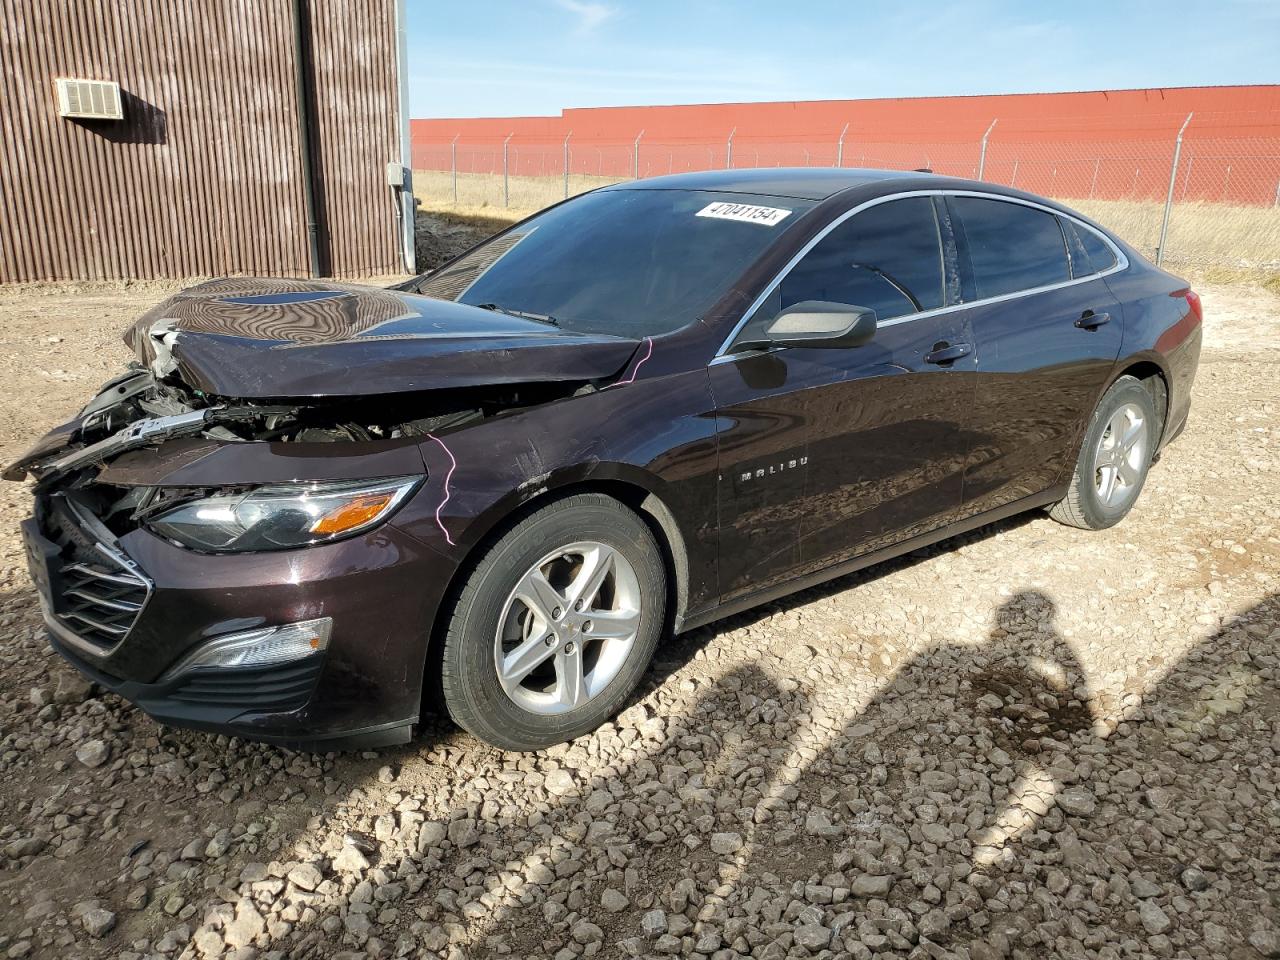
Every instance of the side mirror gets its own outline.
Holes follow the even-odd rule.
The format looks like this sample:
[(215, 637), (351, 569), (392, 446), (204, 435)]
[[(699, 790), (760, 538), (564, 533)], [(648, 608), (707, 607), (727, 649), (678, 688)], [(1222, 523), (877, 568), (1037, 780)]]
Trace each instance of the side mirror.
[(791, 346), (815, 348), (852, 348), (864, 345), (873, 338), (877, 325), (875, 310), (866, 307), (821, 301), (803, 301), (794, 304), (782, 311), (765, 330), (762, 339), (738, 344), (738, 348), (766, 348), (772, 346)]

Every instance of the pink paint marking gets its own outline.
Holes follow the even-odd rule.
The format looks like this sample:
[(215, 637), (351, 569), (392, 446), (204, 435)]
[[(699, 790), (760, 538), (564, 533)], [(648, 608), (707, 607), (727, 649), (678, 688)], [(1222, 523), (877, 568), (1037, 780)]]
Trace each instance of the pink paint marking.
[(441, 519), (441, 511), (451, 498), (450, 487), (450, 481), (457, 466), (456, 458), (445, 444), (438, 438), (430, 434), (426, 434), (429, 438), (440, 446), (450, 458), (451, 466), (444, 479), (444, 498), (437, 507), (435, 513), (435, 520), (444, 535), (447, 542), (451, 547), (455, 544)]
[(628, 379), (619, 381), (611, 386), (623, 385), (633, 383), (640, 368), (652, 355), (653, 349), (652, 337), (645, 337), (648, 350), (644, 357), (639, 360)]

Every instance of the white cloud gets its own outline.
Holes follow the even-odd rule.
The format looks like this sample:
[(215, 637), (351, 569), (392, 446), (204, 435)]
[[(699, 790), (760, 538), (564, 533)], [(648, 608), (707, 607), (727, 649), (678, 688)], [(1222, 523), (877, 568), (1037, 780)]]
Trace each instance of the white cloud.
[(568, 12), (577, 18), (575, 29), (580, 34), (591, 33), (603, 24), (617, 16), (619, 10), (615, 7), (591, 0), (554, 0), (557, 6)]

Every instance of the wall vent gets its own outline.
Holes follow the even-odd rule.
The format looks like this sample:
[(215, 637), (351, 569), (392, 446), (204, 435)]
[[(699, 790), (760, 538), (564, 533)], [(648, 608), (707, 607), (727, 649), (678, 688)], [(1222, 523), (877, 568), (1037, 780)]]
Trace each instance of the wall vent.
[(55, 83), (59, 116), (65, 117), (89, 119), (114, 120), (123, 119), (123, 115), (119, 84), (115, 82), (69, 78), (56, 78)]

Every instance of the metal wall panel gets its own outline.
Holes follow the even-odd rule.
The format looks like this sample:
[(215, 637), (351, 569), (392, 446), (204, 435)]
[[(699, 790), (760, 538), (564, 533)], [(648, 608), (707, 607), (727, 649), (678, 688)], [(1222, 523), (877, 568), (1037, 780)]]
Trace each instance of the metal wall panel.
[(399, 94), (395, 8), (393, 0), (326, 0), (311, 5), (318, 175), (323, 186), (316, 196), (322, 224), (328, 228), (329, 257), (343, 275), (395, 271), (399, 256), (397, 196), (386, 182), (386, 163), (400, 160)]
[[(0, 281), (214, 276), (224, 274), (309, 275), (290, 0), (0, 0), (0, 59), (6, 64), (0, 98), (6, 130), (0, 146)], [(327, 271), (342, 276), (400, 271), (393, 192), (385, 183), (385, 166), (399, 156), (394, 7), (388, 0), (310, 0), (312, 78), (317, 129), (313, 144), (321, 225), (328, 228)], [(122, 86), (124, 121), (79, 121), (58, 117), (52, 80), (58, 76), (115, 80)]]

